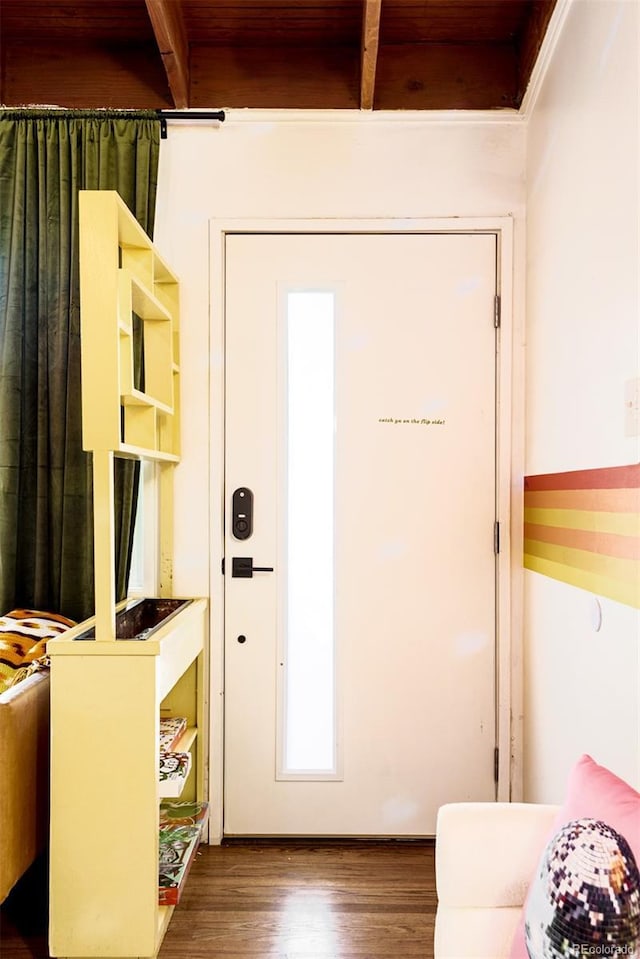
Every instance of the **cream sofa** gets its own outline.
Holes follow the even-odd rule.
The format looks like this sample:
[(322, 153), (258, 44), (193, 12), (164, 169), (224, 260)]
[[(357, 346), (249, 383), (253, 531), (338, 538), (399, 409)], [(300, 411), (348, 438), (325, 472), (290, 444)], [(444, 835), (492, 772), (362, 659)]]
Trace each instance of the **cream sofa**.
[(0, 694), (0, 903), (4, 900), (14, 885), (45, 845), (48, 833), (49, 729), (49, 698), (50, 682), (48, 672), (37, 672)]
[(434, 959), (506, 959), (509, 955), (512, 939), (520, 917), (527, 890), (559, 808), (555, 805), (516, 803), (457, 803), (442, 806), (438, 814), (436, 838), (436, 880), (438, 899), (435, 929)]

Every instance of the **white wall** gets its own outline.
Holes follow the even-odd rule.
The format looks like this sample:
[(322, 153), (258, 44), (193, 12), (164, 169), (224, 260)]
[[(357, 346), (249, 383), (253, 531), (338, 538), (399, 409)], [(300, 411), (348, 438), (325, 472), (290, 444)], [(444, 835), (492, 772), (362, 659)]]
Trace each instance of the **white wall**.
[(524, 129), (520, 121), (452, 122), (380, 120), (339, 112), (319, 120), (273, 118), (250, 111), (229, 111), (227, 121), (218, 127), (173, 124), (161, 149), (155, 241), (182, 279), (183, 461), (177, 472), (175, 591), (206, 596), (209, 590), (208, 479), (208, 375), (218, 376), (222, 358), (209, 348), (209, 219), (236, 217), (412, 217), (513, 215), (521, 225), (524, 208)]
[[(528, 125), (526, 364), (526, 474), (630, 464), (640, 461), (639, 439), (624, 436), (624, 383), (638, 374), (640, 339), (638, 285), (638, 3), (634, 0), (574, 0)], [(583, 751), (640, 787), (640, 621), (637, 610), (602, 598), (602, 630), (596, 633), (592, 625), (595, 596), (528, 571), (525, 575), (525, 799), (552, 802), (562, 797), (568, 769)]]

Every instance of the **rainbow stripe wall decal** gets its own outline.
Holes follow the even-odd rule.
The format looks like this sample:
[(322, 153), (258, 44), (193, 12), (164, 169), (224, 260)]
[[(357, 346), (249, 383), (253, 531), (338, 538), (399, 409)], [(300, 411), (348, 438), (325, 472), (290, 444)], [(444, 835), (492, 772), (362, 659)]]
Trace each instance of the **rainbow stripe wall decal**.
[(640, 464), (627, 466), (536, 475), (525, 477), (524, 508), (524, 566), (530, 570), (640, 609)]

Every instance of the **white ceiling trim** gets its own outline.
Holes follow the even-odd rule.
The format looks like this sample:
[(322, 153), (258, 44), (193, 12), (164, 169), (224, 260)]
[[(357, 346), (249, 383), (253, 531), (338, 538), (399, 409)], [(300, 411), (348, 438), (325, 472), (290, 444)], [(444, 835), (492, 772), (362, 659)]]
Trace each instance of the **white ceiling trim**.
[[(456, 110), (447, 111), (425, 110), (415, 110), (371, 111), (355, 109), (315, 109), (309, 110), (285, 109), (229, 108), (219, 107), (225, 111), (225, 126), (238, 123), (295, 124), (305, 123), (318, 124), (354, 123), (359, 124), (394, 124), (399, 123), (420, 126), (431, 124), (522, 124), (523, 118), (519, 111), (508, 109), (492, 111)], [(184, 119), (168, 119), (168, 124), (189, 125), (188, 111), (184, 111), (185, 115)]]
[(557, 0), (553, 13), (551, 17), (526, 90), (519, 112), (524, 119), (528, 120), (532, 113), (540, 93), (551, 62), (554, 56), (562, 30), (566, 21), (569, 11), (575, 0)]

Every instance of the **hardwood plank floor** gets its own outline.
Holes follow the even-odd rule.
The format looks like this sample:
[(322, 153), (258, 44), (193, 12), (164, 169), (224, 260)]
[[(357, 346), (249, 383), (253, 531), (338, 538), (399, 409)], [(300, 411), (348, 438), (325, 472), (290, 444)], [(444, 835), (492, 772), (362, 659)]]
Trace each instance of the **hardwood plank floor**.
[(217, 956), (227, 959), (381, 959), (427, 959), (433, 955), (433, 927), (436, 907), (433, 844), (418, 842), (297, 842), (283, 843), (232, 843), (217, 847), (207, 847), (195, 863), (180, 906), (176, 909), (158, 959), (179, 959)]
[[(433, 959), (433, 934), (436, 904), (433, 842), (292, 841), (229, 841), (220, 846), (201, 846), (180, 904), (175, 911), (158, 957), (163, 959), (329, 959)], [(24, 924), (9, 900), (0, 912), (1, 959), (48, 959), (46, 944), (46, 919)]]

